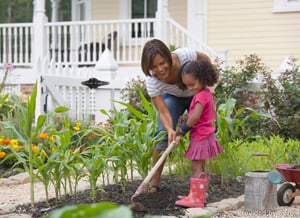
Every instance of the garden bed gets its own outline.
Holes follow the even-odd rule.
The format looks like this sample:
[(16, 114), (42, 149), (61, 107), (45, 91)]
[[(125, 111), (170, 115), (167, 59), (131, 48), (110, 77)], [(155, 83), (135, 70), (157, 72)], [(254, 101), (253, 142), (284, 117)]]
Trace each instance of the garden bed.
[[(134, 199), (135, 201), (143, 204), (146, 208), (148, 212), (141, 212), (133, 211), (133, 217), (138, 218), (143, 217), (147, 214), (156, 215), (168, 215), (177, 217), (181, 217), (186, 213), (184, 208), (175, 206), (175, 202), (177, 199), (177, 195), (187, 194), (189, 190), (189, 177), (183, 178), (176, 175), (162, 176), (162, 183), (160, 191), (157, 193), (142, 193)], [(50, 213), (54, 209), (67, 205), (76, 204), (84, 204), (91, 203), (90, 190), (85, 190), (77, 194), (77, 199), (74, 199), (74, 196), (67, 196), (57, 204), (55, 204), (55, 199), (50, 199), (50, 208), (46, 206), (45, 202), (36, 203), (36, 209), (32, 211), (30, 204), (20, 205), (17, 208), (15, 212), (31, 214), (33, 218), (37, 218)], [(212, 174), (208, 192), (209, 196), (206, 203), (218, 202), (223, 199), (241, 196), (244, 192), (244, 184), (239, 182), (236, 180), (230, 180), (227, 188), (221, 187), (221, 180), (220, 176), (213, 175)], [(98, 192), (95, 202), (106, 201), (114, 202), (123, 205), (127, 205), (130, 203), (130, 199), (142, 181), (140, 180), (136, 180), (127, 184), (125, 193), (121, 192), (121, 187), (117, 185), (111, 185), (103, 187), (106, 192)]]

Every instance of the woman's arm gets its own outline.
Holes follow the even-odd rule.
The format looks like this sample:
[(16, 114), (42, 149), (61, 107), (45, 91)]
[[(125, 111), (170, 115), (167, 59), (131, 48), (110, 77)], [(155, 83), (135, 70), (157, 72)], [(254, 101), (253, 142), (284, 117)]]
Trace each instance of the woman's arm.
[(173, 128), (173, 124), (171, 115), (169, 110), (164, 101), (162, 96), (160, 95), (158, 96), (152, 97), (152, 101), (154, 104), (158, 112), (160, 119), (161, 124), (163, 125), (168, 134), (168, 144), (169, 144), (174, 140), (175, 140), (176, 135), (174, 130)]
[(196, 54), (197, 52), (197, 59), (198, 61), (203, 60), (210, 62), (211, 62), (211, 61), (208, 55), (204, 54), (205, 53), (199, 52), (197, 50)]

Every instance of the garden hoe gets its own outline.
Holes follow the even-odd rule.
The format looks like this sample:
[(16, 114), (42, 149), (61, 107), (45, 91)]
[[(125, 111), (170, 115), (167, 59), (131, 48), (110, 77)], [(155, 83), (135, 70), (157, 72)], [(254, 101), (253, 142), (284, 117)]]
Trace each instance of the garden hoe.
[(180, 136), (177, 136), (175, 141), (171, 142), (168, 146), (167, 148), (160, 157), (156, 163), (146, 177), (137, 189), (133, 196), (131, 198), (131, 203), (133, 203), (133, 207), (132, 210), (137, 211), (147, 211), (147, 209), (145, 207), (145, 206), (138, 202), (134, 202), (134, 198), (138, 196), (145, 188), (146, 186), (150, 181), (154, 174), (164, 161), (168, 156), (169, 154), (175, 147), (179, 142), (180, 140)]

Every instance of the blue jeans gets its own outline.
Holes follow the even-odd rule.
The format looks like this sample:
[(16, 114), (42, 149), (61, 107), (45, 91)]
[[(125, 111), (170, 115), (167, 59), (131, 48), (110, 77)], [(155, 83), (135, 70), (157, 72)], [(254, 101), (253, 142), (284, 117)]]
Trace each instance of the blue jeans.
[[(173, 125), (173, 129), (175, 130), (179, 118), (185, 111), (189, 109), (189, 106), (193, 97), (194, 96), (188, 97), (178, 97), (165, 93), (164, 92), (163, 97), (164, 101), (168, 108), (172, 117)], [(168, 145), (168, 139), (167, 135), (166, 135), (163, 141), (162, 141), (156, 145), (156, 149), (161, 151), (166, 149)], [(159, 116), (158, 119), (158, 128), (156, 134), (157, 136), (160, 132), (165, 131), (165, 129), (161, 123)]]

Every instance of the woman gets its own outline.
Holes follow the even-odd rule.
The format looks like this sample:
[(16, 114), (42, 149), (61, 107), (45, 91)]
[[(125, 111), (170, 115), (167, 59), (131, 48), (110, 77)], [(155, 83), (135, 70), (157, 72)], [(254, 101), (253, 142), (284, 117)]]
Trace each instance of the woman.
[[(153, 164), (156, 163), (161, 152), (166, 149), (168, 145), (176, 138), (176, 134), (175, 130), (178, 119), (189, 107), (193, 95), (192, 91), (179, 89), (177, 85), (178, 75), (182, 66), (189, 61), (198, 60), (205, 60), (210, 62), (210, 59), (207, 55), (188, 48), (180, 48), (171, 53), (168, 47), (161, 40), (153, 39), (145, 43), (142, 53), (141, 64), (142, 70), (147, 77), (146, 82), (147, 91), (159, 114), (158, 121), (158, 128), (156, 135), (163, 131), (167, 132), (168, 136), (165, 140), (158, 144), (157, 144), (152, 156)], [(159, 190), (160, 180), (164, 164), (162, 164), (151, 179), (149, 192), (155, 192)]]

